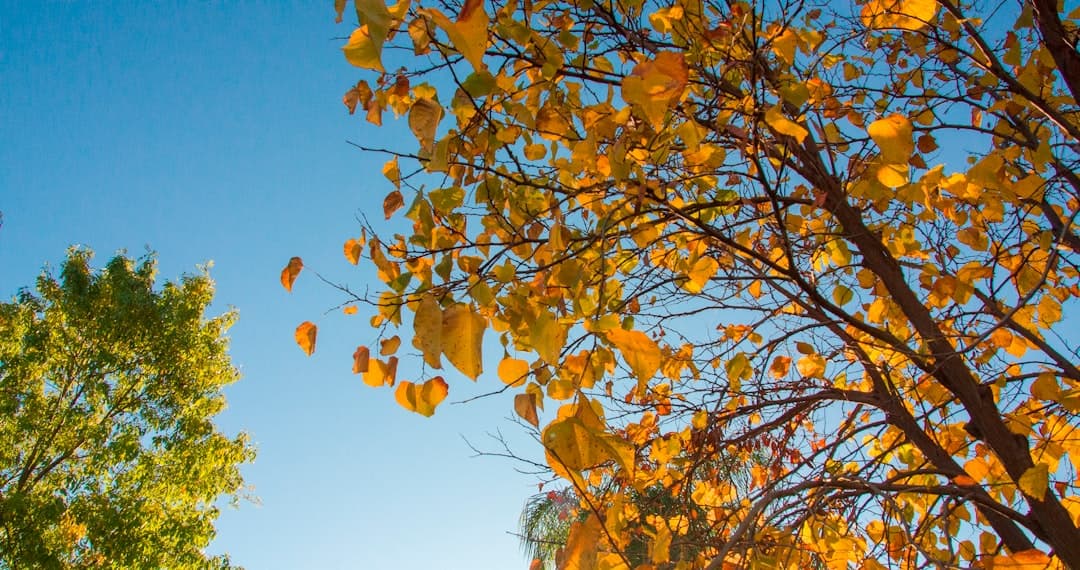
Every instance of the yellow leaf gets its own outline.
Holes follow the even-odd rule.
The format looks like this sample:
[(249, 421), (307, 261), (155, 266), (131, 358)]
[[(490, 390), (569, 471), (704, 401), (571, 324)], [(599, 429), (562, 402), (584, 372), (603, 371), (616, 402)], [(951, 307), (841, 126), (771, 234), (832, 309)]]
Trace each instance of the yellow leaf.
[(363, 374), (363, 382), (369, 386), (378, 387), (386, 385), (393, 386), (396, 379), (396, 372), (398, 361), (398, 357), (390, 357), (386, 362), (376, 359), (370, 359), (369, 364), (368, 371)]
[(538, 160), (543, 158), (547, 153), (545, 145), (537, 143), (526, 145), (523, 149), (525, 157), (529, 160)]
[(885, 186), (892, 188), (896, 188), (907, 184), (909, 180), (908, 175), (908, 166), (901, 164), (881, 164), (876, 171), (876, 177), (878, 181)]
[(409, 381), (404, 381), (399, 384), (395, 392), (395, 398), (402, 407), (430, 418), (436, 407), (444, 400), (448, 393), (448, 385), (440, 375), (419, 385)]
[(661, 124), (668, 108), (674, 106), (684, 93), (688, 80), (688, 70), (683, 53), (666, 51), (658, 53), (653, 60), (639, 63), (622, 82), (622, 96), (625, 101), (640, 108), (649, 122), (656, 126)]
[(471, 63), (477, 72), (485, 70), (483, 58), (487, 45), (490, 20), (484, 9), (483, 0), (465, 0), (456, 22), (451, 22), (449, 18), (437, 9), (422, 10), (436, 25), (447, 33), (451, 43), (465, 59)]
[(387, 220), (391, 218), (393, 214), (404, 205), (403, 197), (400, 191), (395, 189), (386, 196), (383, 201), (384, 215)]
[(357, 313), (358, 309), (356, 305), (348, 305), (343, 308), (343, 313), (347, 315), (352, 315)]
[[(541, 137), (545, 139), (553, 141), (563, 139), (570, 130), (571, 126), (569, 122), (555, 105), (548, 102), (543, 105), (537, 113), (535, 121), (535, 127)], [(526, 154), (528, 158), (528, 151), (526, 148)]]
[(413, 321), (414, 330), (413, 345), (421, 351), (426, 364), (436, 369), (441, 368), (441, 360), (443, 329), (443, 316), (441, 307), (432, 295), (428, 294), (423, 296), (418, 304)]
[(690, 278), (682, 285), (688, 292), (696, 294), (701, 292), (709, 281), (716, 273), (719, 269), (719, 264), (714, 258), (707, 256), (703, 256), (694, 263), (686, 275)]
[(1040, 501), (1043, 500), (1047, 492), (1049, 479), (1048, 474), (1048, 466), (1043, 463), (1039, 463), (1028, 469), (1024, 473), (1020, 478), (1018, 485), (1023, 493)]
[(660, 367), (662, 355), (658, 345), (645, 334), (639, 331), (629, 331), (619, 328), (605, 332), (607, 339), (619, 349), (624, 359), (630, 367), (640, 382), (646, 382), (654, 376)]
[(772, 46), (773, 51), (787, 64), (793, 64), (795, 60), (795, 53), (797, 45), (797, 35), (794, 30), (790, 28), (786, 28), (783, 33), (773, 39)]
[(455, 368), (471, 379), (476, 380), (482, 371), (482, 347), (483, 337), (486, 327), (486, 320), (480, 315), (476, 313), (467, 305), (459, 303), (446, 308), (443, 312), (442, 331), (442, 351)]
[(808, 354), (799, 359), (796, 365), (797, 369), (802, 376), (812, 378), (816, 377), (818, 378), (823, 377), (826, 367), (826, 361), (820, 354)]
[(397, 157), (395, 157), (386, 162), (382, 168), (382, 172), (385, 177), (394, 184), (396, 188), (400, 188), (401, 177)]
[(363, 25), (352, 32), (348, 42), (342, 49), (348, 62), (357, 67), (379, 71), (385, 71), (381, 62), (381, 54), (382, 40), (377, 41), (373, 38), (368, 25)]
[(545, 361), (552, 364), (557, 363), (566, 337), (566, 330), (549, 311), (543, 310), (531, 325), (529, 333), (529, 346)]
[(511, 386), (520, 386), (525, 384), (530, 368), (528, 363), (523, 360), (508, 357), (503, 359), (498, 366), (497, 372), (500, 379), (505, 383)]
[(358, 346), (353, 355), (354, 362), (353, 365), (353, 373), (356, 374), (367, 372), (369, 368), (369, 349), (365, 346)]
[(309, 356), (314, 352), (316, 343), (317, 329), (316, 325), (306, 320), (296, 328), (294, 336), (297, 343), (304, 352)]
[(938, 5), (936, 0), (871, 0), (864, 5), (861, 14), (861, 18), (864, 25), (872, 29), (895, 28), (904, 30), (915, 31), (926, 27), (936, 14)]
[(1044, 372), (1037, 377), (1030, 387), (1030, 391), (1033, 397), (1046, 401), (1057, 401), (1061, 396), (1061, 389), (1053, 373)]
[(291, 292), (292, 286), (303, 267), (303, 263), (300, 257), (292, 257), (281, 273), (280, 280), (282, 285), (287, 291)]
[(354, 265), (357, 265), (362, 254), (363, 244), (360, 240), (350, 238), (344, 243), (343, 250), (345, 256), (350, 263)]
[(779, 105), (777, 105), (766, 111), (764, 118), (766, 123), (778, 134), (793, 137), (800, 145), (810, 133), (807, 129), (784, 116)]
[(885, 162), (893, 164), (906, 164), (914, 151), (913, 129), (912, 124), (908, 118), (899, 114), (894, 114), (873, 122), (867, 128), (867, 132), (881, 150), (881, 157)]
[(594, 514), (590, 514), (585, 520), (572, 523), (568, 533), (566, 545), (561, 552), (559, 568), (566, 570), (595, 570), (597, 566), (598, 547), (602, 534), (602, 527), (598, 518)]
[(408, 123), (411, 131), (420, 143), (422, 149), (429, 152), (433, 149), (438, 126), (443, 114), (443, 108), (434, 100), (425, 97), (421, 97), (415, 100), (409, 110)]
[(535, 427), (538, 427), (538, 418), (536, 408), (536, 395), (532, 393), (523, 393), (515, 395), (514, 402), (514, 408), (519, 417), (520, 417)]

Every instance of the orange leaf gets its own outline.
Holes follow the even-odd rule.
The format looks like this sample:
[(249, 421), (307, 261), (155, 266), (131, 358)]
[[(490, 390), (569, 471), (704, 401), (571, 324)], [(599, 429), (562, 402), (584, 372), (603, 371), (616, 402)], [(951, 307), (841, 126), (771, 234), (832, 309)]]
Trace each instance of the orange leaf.
[(430, 417), (434, 413), (436, 406), (444, 400), (448, 393), (448, 386), (444, 379), (440, 376), (418, 385), (408, 381), (401, 382), (395, 392), (395, 398), (401, 406), (411, 411)]
[(357, 306), (353, 305), (350, 305), (343, 308), (343, 313), (347, 315), (351, 315), (355, 314), (359, 311), (358, 310)]
[(314, 353), (316, 341), (317, 331), (317, 326), (307, 320), (297, 327), (294, 335), (297, 343), (304, 352), (309, 356)]
[(538, 427), (538, 418), (536, 408), (536, 395), (532, 393), (523, 393), (515, 395), (514, 402), (514, 409), (517, 414), (526, 421), (535, 427)]
[(303, 263), (300, 257), (292, 257), (284, 269), (282, 270), (280, 279), (283, 286), (287, 291), (291, 292), (292, 287), (295, 280), (303, 267)]
[(385, 197), (383, 204), (385, 218), (388, 220), (392, 217), (393, 213), (399, 209), (404, 205), (403, 196), (399, 190), (394, 190)]
[(369, 367), (369, 349), (365, 346), (358, 346), (353, 355), (354, 362), (353, 367), (353, 374), (359, 374), (367, 371)]
[(497, 372), (500, 379), (505, 383), (512, 386), (520, 386), (525, 384), (526, 377), (530, 370), (529, 364), (523, 360), (512, 358), (504, 358), (498, 366)]
[(953, 483), (959, 486), (967, 487), (971, 487), (979, 485), (977, 481), (971, 477), (965, 474), (962, 474), (957, 476), (952, 479)]
[(343, 248), (344, 255), (351, 264), (357, 265), (361, 255), (363, 247), (363, 242), (351, 238), (345, 242)]
[(399, 336), (396, 335), (388, 339), (385, 339), (380, 342), (380, 355), (387, 356), (394, 354), (399, 348), (401, 341)]

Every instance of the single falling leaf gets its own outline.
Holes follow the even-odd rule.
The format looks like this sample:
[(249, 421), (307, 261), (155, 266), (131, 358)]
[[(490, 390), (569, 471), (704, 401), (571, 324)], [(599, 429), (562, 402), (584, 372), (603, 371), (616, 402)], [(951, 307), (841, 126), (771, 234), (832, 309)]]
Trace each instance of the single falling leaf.
[(365, 346), (358, 346), (353, 355), (353, 373), (356, 374), (367, 372), (369, 368), (369, 349)]
[(662, 354), (657, 344), (645, 334), (639, 331), (629, 331), (619, 328), (606, 331), (606, 338), (619, 349), (624, 359), (630, 367), (640, 382), (645, 382), (652, 378), (660, 368)]
[(862, 21), (865, 26), (872, 29), (885, 29), (892, 28), (911, 31), (916, 31), (924, 28), (933, 20), (938, 8), (938, 0), (871, 0), (864, 5), (860, 15)]
[(538, 427), (538, 417), (536, 409), (536, 395), (532, 393), (522, 393), (515, 395), (514, 401), (514, 408), (519, 417), (520, 417), (535, 427)]
[(402, 194), (399, 190), (395, 190), (390, 192), (384, 199), (383, 203), (384, 215), (388, 221), (394, 213), (404, 205), (404, 199)]
[(350, 238), (343, 244), (343, 253), (349, 262), (354, 265), (358, 264), (364, 245), (362, 241)]
[(359, 308), (355, 305), (348, 305), (343, 308), (343, 313), (347, 315), (353, 315), (357, 313)]
[(438, 302), (433, 295), (428, 294), (423, 296), (418, 305), (413, 319), (414, 330), (413, 345), (421, 351), (426, 364), (437, 369), (441, 368), (441, 353), (443, 349), (443, 312)]
[(914, 151), (913, 126), (908, 118), (899, 114), (894, 114), (875, 121), (867, 127), (867, 132), (881, 150), (881, 157), (885, 162), (893, 164), (906, 164)]
[(395, 398), (402, 407), (428, 417), (434, 414), (435, 408), (444, 400), (448, 393), (448, 385), (440, 375), (419, 385), (409, 381), (402, 381), (398, 386), (395, 392)]
[(420, 143), (422, 149), (429, 152), (433, 149), (438, 126), (443, 114), (443, 108), (435, 101), (429, 98), (422, 97), (415, 100), (409, 110), (408, 123), (411, 131)]
[(292, 286), (303, 267), (303, 263), (301, 257), (292, 257), (281, 273), (280, 280), (283, 287), (289, 292), (291, 292)]
[(483, 337), (486, 327), (486, 320), (480, 315), (474, 312), (470, 306), (459, 303), (446, 308), (443, 312), (442, 345), (443, 353), (455, 368), (471, 379), (476, 380), (482, 371), (482, 349)]
[(1044, 499), (1048, 490), (1049, 474), (1047, 465), (1043, 463), (1039, 463), (1025, 471), (1018, 481), (1018, 485), (1023, 493), (1040, 501)]
[(296, 328), (294, 336), (297, 343), (304, 352), (309, 356), (314, 352), (316, 343), (317, 329), (316, 325), (306, 320)]
[(766, 111), (764, 118), (767, 125), (773, 129), (777, 134), (789, 136), (793, 137), (797, 143), (801, 144), (809, 134), (809, 130), (784, 116), (779, 104)]
[(506, 357), (499, 364), (497, 371), (499, 378), (505, 383), (512, 386), (522, 386), (526, 381), (530, 368), (528, 362), (520, 359)]

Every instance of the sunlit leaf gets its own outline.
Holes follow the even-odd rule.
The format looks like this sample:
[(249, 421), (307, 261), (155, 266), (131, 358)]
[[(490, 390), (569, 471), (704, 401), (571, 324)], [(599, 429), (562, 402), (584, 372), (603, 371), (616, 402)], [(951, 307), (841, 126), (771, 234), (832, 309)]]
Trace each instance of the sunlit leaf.
[(765, 121), (777, 134), (793, 137), (797, 143), (802, 143), (810, 132), (804, 127), (784, 116), (780, 106), (773, 106), (765, 114)]
[(441, 355), (443, 348), (443, 312), (437, 300), (431, 295), (424, 295), (418, 304), (413, 322), (414, 328), (413, 345), (420, 350), (426, 363), (436, 369), (441, 368)]
[(368, 26), (364, 25), (353, 31), (346, 45), (342, 48), (347, 61), (353, 65), (358, 67), (380, 71), (384, 70), (381, 60), (381, 41), (377, 42), (373, 39)]
[(470, 306), (459, 303), (447, 307), (443, 312), (442, 337), (442, 351), (454, 367), (463, 374), (473, 380), (477, 379), (482, 371), (482, 352), (483, 336), (486, 329), (486, 321), (482, 316), (474, 312)]
[(906, 164), (914, 151), (913, 128), (909, 118), (899, 114), (894, 114), (875, 121), (866, 128), (868, 133), (881, 150), (882, 159), (888, 163), (895, 164)]
[(294, 336), (296, 342), (305, 353), (309, 356), (314, 352), (316, 343), (317, 331), (317, 326), (306, 320), (296, 328)]
[(350, 263), (354, 265), (357, 265), (361, 256), (363, 248), (363, 243), (362, 241), (350, 238), (344, 243), (343, 250), (345, 256)]
[(624, 359), (631, 368), (639, 381), (643, 382), (652, 378), (659, 369), (661, 363), (662, 355), (657, 344), (645, 334), (639, 331), (628, 331), (620, 328), (606, 331), (606, 338), (619, 349)]
[(301, 257), (292, 257), (284, 269), (282, 270), (280, 280), (282, 285), (287, 291), (291, 292), (292, 286), (303, 267), (303, 263)]
[(437, 376), (419, 385), (409, 381), (401, 381), (395, 391), (395, 399), (404, 408), (428, 417), (434, 414), (436, 408), (446, 397), (448, 393), (448, 385), (441, 376)]
[(1038, 500), (1043, 500), (1048, 490), (1048, 483), (1049, 479), (1048, 466), (1043, 463), (1039, 463), (1025, 471), (1018, 481), (1018, 485), (1022, 492)]
[(501, 360), (497, 371), (500, 379), (505, 383), (512, 386), (521, 386), (525, 384), (530, 368), (528, 362), (518, 359), (508, 357)]
[(894, 28), (915, 31), (926, 27), (936, 14), (938, 6), (937, 0), (869, 0), (862, 8), (861, 17), (863, 24), (869, 28)]

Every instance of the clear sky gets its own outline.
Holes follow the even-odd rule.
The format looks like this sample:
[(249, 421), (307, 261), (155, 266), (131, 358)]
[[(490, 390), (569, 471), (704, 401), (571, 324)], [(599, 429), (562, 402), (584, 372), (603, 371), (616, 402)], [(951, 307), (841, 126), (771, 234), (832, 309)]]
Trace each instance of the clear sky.
[[(290, 296), (278, 285), (278, 273), (292, 254), (302, 256), (308, 268), (359, 289), (374, 282), (371, 272), (348, 265), (340, 251), (344, 240), (358, 233), (357, 214), (381, 221), (381, 200), (391, 188), (379, 173), (383, 158), (363, 155), (344, 141), (394, 143), (402, 128), (377, 130), (348, 115), (340, 97), (361, 75), (344, 61), (339, 48), (352, 28), (334, 24), (333, 2), (81, 2), (0, 0), (0, 262), (0, 297), (8, 299), (21, 287), (31, 285), (45, 263), (58, 264), (70, 244), (94, 248), (99, 265), (121, 248), (136, 256), (150, 248), (158, 252), (162, 277), (174, 278), (211, 259), (217, 287), (216, 311), (237, 307), (241, 318), (231, 332), (233, 361), (245, 373), (242, 381), (228, 390), (229, 408), (217, 422), (226, 432), (248, 431), (258, 448), (258, 460), (243, 471), (260, 503), (223, 510), (213, 548), (250, 569), (510, 569), (527, 567), (512, 532), (523, 500), (536, 490), (536, 479), (517, 473), (509, 459), (474, 457), (464, 438), (486, 449), (498, 449), (487, 434), (500, 430), (524, 453), (535, 452), (522, 429), (509, 422), (511, 399), (503, 395), (460, 406), (445, 403), (430, 420), (398, 408), (389, 389), (371, 389), (350, 373), (352, 348), (375, 340), (364, 318), (326, 311), (341, 300), (335, 291), (305, 272)], [(476, 385), (451, 372), (449, 402), (497, 389), (501, 383), (487, 371)], [(293, 328), (305, 319), (320, 325), (318, 351), (309, 359), (293, 344)], [(399, 377), (416, 380), (418, 356), (404, 359)]]

